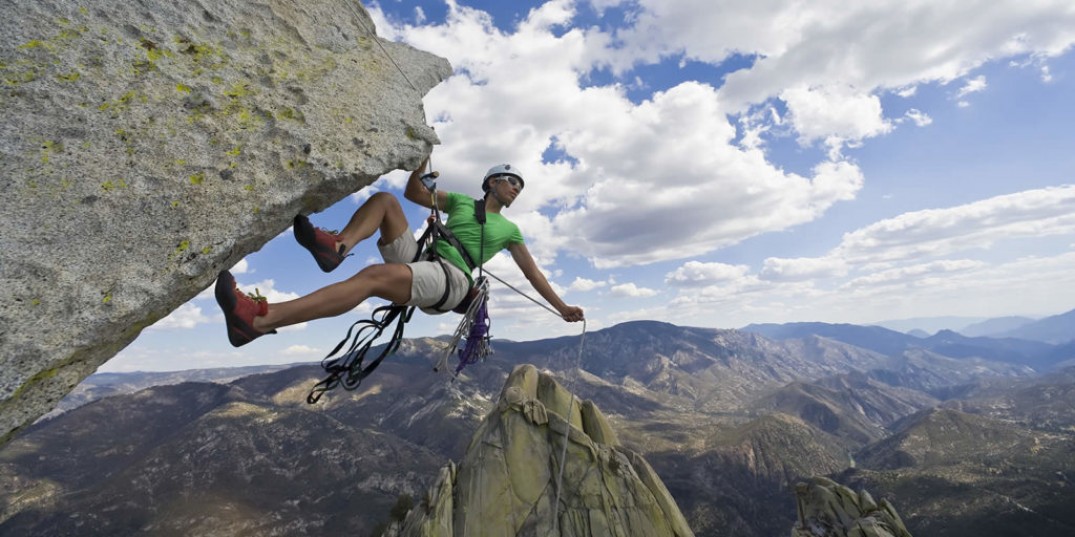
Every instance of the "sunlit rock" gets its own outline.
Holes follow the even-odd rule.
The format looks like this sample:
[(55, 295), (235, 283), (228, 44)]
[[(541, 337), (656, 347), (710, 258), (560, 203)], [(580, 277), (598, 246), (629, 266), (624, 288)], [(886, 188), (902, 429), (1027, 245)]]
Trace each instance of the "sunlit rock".
[(911, 537), (894, 507), (885, 499), (877, 503), (865, 489), (857, 493), (824, 477), (816, 477), (807, 482), (797, 484), (795, 489), (799, 518), (791, 533), (792, 537)]
[(664, 485), (644, 458), (618, 445), (605, 417), (594, 404), (580, 401), (550, 377), (527, 365), (515, 367), (503, 390), (497, 407), (478, 428), (461, 463), (443, 468), (438, 481), (392, 534), (409, 537), (556, 536), (562, 537), (615, 536), (685, 537), (694, 535)]

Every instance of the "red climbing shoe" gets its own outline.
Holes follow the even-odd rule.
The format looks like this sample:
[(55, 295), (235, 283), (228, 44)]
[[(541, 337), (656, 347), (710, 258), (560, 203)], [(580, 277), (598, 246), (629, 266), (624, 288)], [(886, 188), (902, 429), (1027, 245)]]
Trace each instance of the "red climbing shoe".
[(255, 329), (253, 325), (255, 316), (264, 316), (268, 310), (267, 300), (259, 294), (251, 295), (244, 294), (239, 290), (232, 274), (226, 270), (219, 273), (215, 288), (216, 299), (225, 316), (229, 341), (234, 347), (239, 347), (267, 333), (275, 334), (277, 331), (262, 332)]
[[(298, 243), (311, 252), (321, 270), (327, 273), (332, 271), (343, 261), (344, 257), (336, 247), (338, 236), (313, 226), (307, 217), (300, 214), (295, 217), (293, 228), (295, 237)], [(340, 250), (344, 249), (342, 244)]]

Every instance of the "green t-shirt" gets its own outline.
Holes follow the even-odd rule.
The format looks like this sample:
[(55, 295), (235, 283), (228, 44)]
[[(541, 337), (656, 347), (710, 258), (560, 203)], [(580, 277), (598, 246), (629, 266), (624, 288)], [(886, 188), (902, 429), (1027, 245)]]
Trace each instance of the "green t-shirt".
[[(500, 214), (487, 212), (484, 233), (484, 248), (481, 247), (482, 227), (474, 216), (474, 199), (462, 194), (448, 192), (447, 206), (441, 208), (448, 216), (445, 225), (466, 249), (471, 259), (483, 264), (509, 245), (516, 243), (524, 243), (523, 237), (517, 225)], [(470, 270), (458, 251), (446, 241), (438, 240), (436, 244), (436, 251), (443, 258), (459, 268), (472, 280)], [(480, 252), (484, 257), (479, 261)]]

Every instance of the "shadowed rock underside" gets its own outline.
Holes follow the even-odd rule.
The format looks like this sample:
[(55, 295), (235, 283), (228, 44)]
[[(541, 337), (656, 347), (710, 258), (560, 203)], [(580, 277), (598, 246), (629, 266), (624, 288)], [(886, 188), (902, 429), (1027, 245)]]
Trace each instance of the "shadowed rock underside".
[(288, 228), (295, 214), (321, 210), (395, 169), (414, 169), (438, 141), (422, 111), (421, 96), (452, 72), (445, 59), (376, 37), (372, 20), (358, 2), (339, 0), (300, 2), (290, 0), (142, 1), (103, 0), (86, 4), (46, 0), (8, 3), (0, 20), (0, 193), (0, 425), (0, 443), (50, 409), (79, 382), (150, 326), (210, 285), (219, 270), (228, 268)]

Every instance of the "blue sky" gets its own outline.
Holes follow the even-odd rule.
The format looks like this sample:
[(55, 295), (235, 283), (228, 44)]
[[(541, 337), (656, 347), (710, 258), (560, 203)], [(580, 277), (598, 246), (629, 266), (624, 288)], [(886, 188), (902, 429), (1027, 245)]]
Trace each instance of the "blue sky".
[[(1047, 316), (1075, 309), (1075, 151), (1071, 151), (1075, 113), (1075, 12), (1069, 1), (833, 2), (675, 0), (508, 2), (388, 2), (366, 3), (380, 35), (448, 58), (456, 72), (423, 99), (427, 117), (441, 139), (432, 156), (441, 189), (478, 195), (482, 172), (507, 161), (524, 171), (528, 188), (505, 214), (521, 226), (531, 251), (565, 301), (585, 307), (590, 331), (641, 318), (692, 326), (735, 328), (758, 322), (811, 321), (865, 323), (919, 317)], [(342, 337), (348, 325), (371, 311), (372, 303), (342, 317), (298, 325), (235, 350), (228, 345), (221, 315), (207, 291), (146, 331), (101, 370), (155, 370), (317, 361)], [(352, 274), (378, 257), (374, 248), (362, 244), (336, 273), (323, 275), (287, 231), (234, 268), (241, 287), (259, 289), (273, 301), (290, 299)], [(523, 340), (580, 333), (581, 325), (565, 323), (501, 285), (495, 285), (492, 312), (494, 337)], [(399, 170), (312, 218), (317, 226), (340, 229), (361, 201), (377, 190), (399, 193), (407, 174)], [(407, 332), (412, 338), (450, 333), (457, 317), (416, 315)], [(534, 295), (506, 254), (490, 263), (489, 271)], [(416, 232), (428, 212), (405, 203)]]

